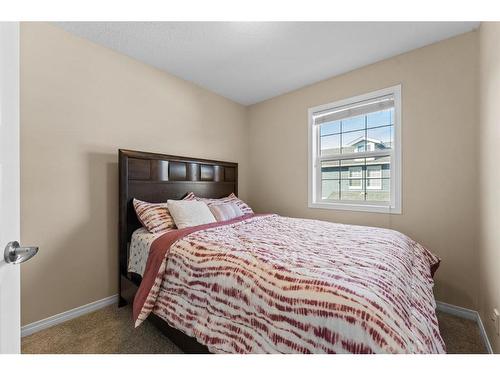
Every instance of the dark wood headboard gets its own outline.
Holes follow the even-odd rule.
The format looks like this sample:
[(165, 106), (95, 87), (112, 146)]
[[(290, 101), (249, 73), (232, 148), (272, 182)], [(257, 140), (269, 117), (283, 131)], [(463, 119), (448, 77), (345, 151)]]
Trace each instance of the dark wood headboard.
[(134, 211), (132, 203), (133, 198), (155, 203), (160, 202), (165, 202), (169, 199), (182, 199), (188, 192), (194, 192), (197, 196), (209, 198), (220, 198), (228, 195), (233, 192), (237, 195), (238, 179), (238, 164), (236, 163), (192, 158), (144, 152), (119, 149), (119, 262), (120, 276), (130, 278), (127, 272), (128, 258), (128, 246), (132, 233), (141, 226)]

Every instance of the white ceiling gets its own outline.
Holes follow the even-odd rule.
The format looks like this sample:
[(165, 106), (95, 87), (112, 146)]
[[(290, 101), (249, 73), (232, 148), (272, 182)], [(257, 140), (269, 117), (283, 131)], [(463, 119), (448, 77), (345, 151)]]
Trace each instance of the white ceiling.
[(245, 105), (250, 105), (316, 82), (477, 28), (479, 22), (316, 22), (312, 23), (304, 22), (59, 22), (55, 24), (70, 32), (154, 66)]

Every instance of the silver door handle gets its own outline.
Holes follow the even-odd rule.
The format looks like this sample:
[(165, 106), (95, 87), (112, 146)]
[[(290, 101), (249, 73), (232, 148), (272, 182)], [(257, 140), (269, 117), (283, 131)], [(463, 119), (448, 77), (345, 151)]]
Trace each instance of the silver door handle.
[(4, 251), (4, 258), (6, 263), (18, 264), (26, 261), (30, 259), (37, 254), (39, 247), (21, 247), (17, 241), (12, 241), (7, 244)]

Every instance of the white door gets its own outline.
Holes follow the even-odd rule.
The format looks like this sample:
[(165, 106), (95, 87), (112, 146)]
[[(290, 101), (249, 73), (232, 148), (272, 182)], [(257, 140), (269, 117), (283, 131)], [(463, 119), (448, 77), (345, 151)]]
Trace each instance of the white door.
[(19, 153), (19, 23), (0, 22), (0, 233), (0, 353), (20, 353), (20, 265), (5, 263), (3, 247), (10, 241), (19, 239), (20, 233), (20, 212)]
[[(19, 22), (0, 22), (0, 353), (20, 353), (20, 268), (19, 263), (32, 257), (37, 252), (36, 248), (20, 248), (17, 242), (20, 236), (20, 176), (19, 153)], [(3, 253), (9, 243), (8, 252)]]

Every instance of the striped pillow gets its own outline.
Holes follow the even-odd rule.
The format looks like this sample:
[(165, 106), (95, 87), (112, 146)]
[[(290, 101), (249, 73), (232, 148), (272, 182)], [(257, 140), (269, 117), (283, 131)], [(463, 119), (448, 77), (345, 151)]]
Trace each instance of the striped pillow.
[(218, 222), (230, 220), (244, 215), (238, 206), (233, 203), (228, 203), (224, 204), (213, 204), (209, 206), (209, 208), (215, 218)]
[(195, 200), (196, 198), (195, 194), (193, 192), (189, 192), (183, 199), (184, 200)]
[(226, 199), (227, 199), (232, 203), (233, 203), (239, 207), (241, 211), (245, 214), (253, 214), (254, 212), (250, 206), (243, 201), (238, 198), (234, 193), (231, 193)]
[(231, 203), (236, 205), (240, 209), (243, 214), (253, 214), (254, 212), (251, 207), (247, 205), (244, 201), (241, 200), (233, 193), (226, 197), (218, 199), (204, 198), (198, 197), (193, 193), (191, 192), (183, 199), (188, 200), (192, 200), (194, 199), (205, 202), (209, 207), (212, 205), (217, 205)]
[(133, 205), (139, 220), (144, 227), (151, 233), (157, 233), (165, 231), (169, 229), (175, 228), (175, 223), (167, 207), (167, 203), (150, 203), (138, 200), (139, 199), (133, 199)]

